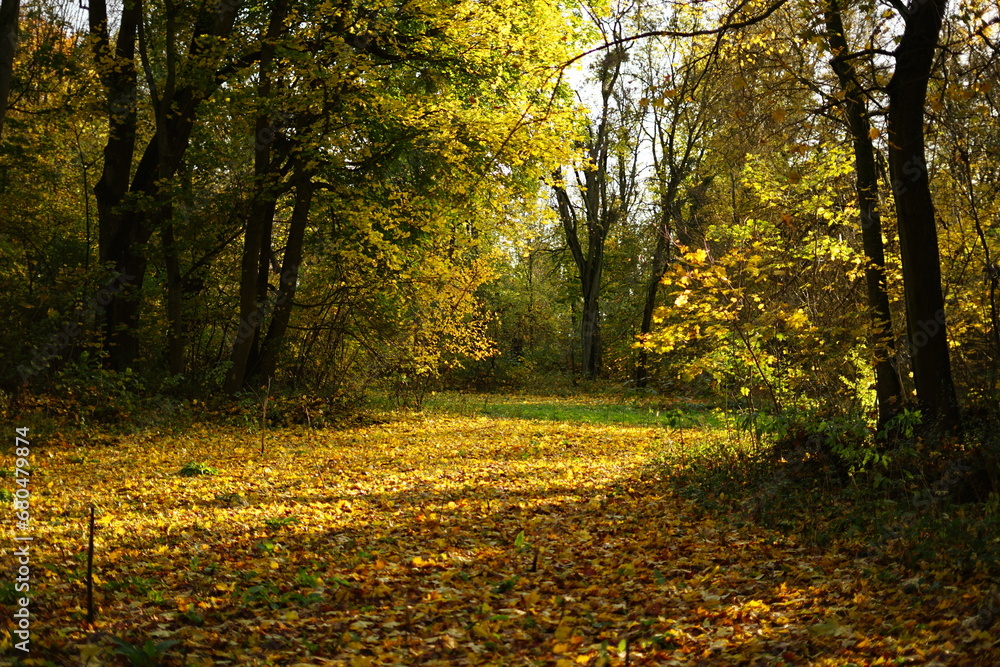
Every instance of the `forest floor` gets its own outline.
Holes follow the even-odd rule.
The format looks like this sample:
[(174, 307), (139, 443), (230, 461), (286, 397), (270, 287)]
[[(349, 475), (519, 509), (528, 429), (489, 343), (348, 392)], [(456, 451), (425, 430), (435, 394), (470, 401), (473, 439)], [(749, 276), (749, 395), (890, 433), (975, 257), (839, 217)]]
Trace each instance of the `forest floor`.
[[(9, 631), (0, 632), (0, 664), (49, 665), (480, 665), (999, 665), (993, 610), (985, 608), (987, 581), (933, 586), (934, 572), (902, 583), (868, 558), (798, 544), (794, 538), (704, 512), (676, 492), (661, 474), (698, 439), (721, 436), (710, 427), (673, 428), (629, 423), (589, 423), (429, 412), (396, 414), (382, 423), (327, 430), (268, 429), (262, 454), (259, 434), (240, 428), (195, 423), (182, 431), (31, 443), (31, 653), (13, 651)], [(94, 575), (97, 621), (85, 624), (86, 524), (90, 504), (97, 506)], [(13, 527), (3, 543), (4, 562), (11, 561)]]

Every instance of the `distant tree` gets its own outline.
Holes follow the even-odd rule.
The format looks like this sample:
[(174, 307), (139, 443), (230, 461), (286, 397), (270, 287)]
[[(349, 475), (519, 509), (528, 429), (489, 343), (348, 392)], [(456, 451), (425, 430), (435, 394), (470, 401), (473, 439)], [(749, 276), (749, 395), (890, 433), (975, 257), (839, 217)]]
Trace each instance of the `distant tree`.
[[(584, 137), (581, 142), (582, 158), (573, 169), (573, 180), (567, 179), (560, 170), (555, 174), (553, 186), (557, 210), (566, 241), (576, 266), (582, 300), (580, 331), (581, 373), (588, 378), (600, 377), (602, 369), (601, 311), (600, 301), (607, 242), (612, 229), (631, 214), (640, 194), (639, 159), (635, 149), (639, 127), (639, 110), (632, 106), (623, 92), (621, 81), (629, 54), (625, 47), (616, 47), (607, 51), (594, 66), (595, 83), (599, 86), (597, 108), (593, 117), (587, 119)], [(622, 31), (622, 17), (611, 19), (609, 40), (620, 38)]]

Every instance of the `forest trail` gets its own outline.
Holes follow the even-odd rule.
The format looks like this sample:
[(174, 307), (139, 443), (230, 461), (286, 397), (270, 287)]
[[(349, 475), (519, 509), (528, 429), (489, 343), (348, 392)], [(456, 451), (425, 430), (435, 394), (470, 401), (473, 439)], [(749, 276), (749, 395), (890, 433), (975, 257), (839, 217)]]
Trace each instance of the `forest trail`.
[[(88, 644), (82, 626), (81, 527), (85, 507), (93, 500), (101, 511), (96, 562), (100, 630), (136, 643), (176, 640), (162, 664), (215, 665), (428, 665), (765, 665), (990, 664), (999, 662), (987, 620), (972, 604), (977, 592), (934, 585), (933, 579), (882, 586), (877, 568), (864, 560), (802, 547), (775, 534), (753, 528), (735, 530), (673, 494), (647, 465), (683, 432), (651, 428), (417, 414), (383, 424), (336, 431), (271, 430), (261, 460), (258, 439), (244, 430), (197, 427), (175, 436), (152, 434), (101, 445), (55, 448), (39, 459), (35, 569), (39, 589), (38, 651), (66, 664), (108, 664), (110, 648)], [(218, 474), (186, 477), (176, 474), (195, 454)]]

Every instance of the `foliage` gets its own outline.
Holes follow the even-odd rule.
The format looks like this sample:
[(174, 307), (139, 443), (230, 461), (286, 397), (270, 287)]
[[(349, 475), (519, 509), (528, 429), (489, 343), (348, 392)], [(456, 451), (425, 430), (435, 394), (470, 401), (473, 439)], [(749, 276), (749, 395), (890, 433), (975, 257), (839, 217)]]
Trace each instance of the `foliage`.
[(920, 415), (905, 411), (885, 427), (895, 433), (888, 446), (883, 433), (878, 436), (837, 423), (814, 424), (810, 434), (800, 424), (790, 432), (787, 423), (771, 422), (766, 442), (748, 432), (731, 431), (726, 439), (717, 436), (711, 444), (682, 457), (666, 456), (656, 465), (666, 481), (679, 488), (683, 496), (712, 512), (739, 517), (738, 523), (749, 522), (793, 535), (816, 547), (865, 555), (880, 564), (904, 567), (894, 576), (897, 581), (908, 579), (907, 571), (936, 569), (938, 579), (971, 577), (1000, 567), (1000, 548), (988, 537), (1000, 531), (994, 507), (995, 472), (1000, 456), (995, 440), (978, 431), (937, 450), (913, 435)]
[(168, 650), (180, 642), (173, 640), (167, 640), (154, 643), (151, 639), (140, 646), (115, 638), (111, 638), (118, 645), (117, 654), (124, 657), (132, 667), (151, 667), (162, 664), (161, 660), (166, 654)]
[(200, 462), (189, 462), (181, 468), (178, 474), (188, 477), (208, 475), (210, 476), (218, 474), (219, 470)]
[[(672, 353), (676, 371), (687, 381), (706, 374), (733, 403), (753, 413), (765, 408), (774, 414), (809, 412), (817, 420), (846, 417), (855, 419), (872, 408), (871, 369), (866, 359), (867, 330), (857, 285), (862, 276), (863, 258), (850, 242), (852, 210), (836, 206), (833, 181), (848, 171), (847, 156), (834, 146), (824, 146), (811, 156), (802, 155), (804, 178), (791, 182), (759, 161), (750, 161), (744, 171), (743, 184), (753, 189), (764, 207), (740, 224), (712, 225), (705, 233), (711, 251), (688, 248), (665, 276), (664, 290), (672, 305), (663, 307), (656, 316), (661, 326), (644, 344), (661, 354)], [(795, 207), (788, 205), (791, 195), (801, 200)]]

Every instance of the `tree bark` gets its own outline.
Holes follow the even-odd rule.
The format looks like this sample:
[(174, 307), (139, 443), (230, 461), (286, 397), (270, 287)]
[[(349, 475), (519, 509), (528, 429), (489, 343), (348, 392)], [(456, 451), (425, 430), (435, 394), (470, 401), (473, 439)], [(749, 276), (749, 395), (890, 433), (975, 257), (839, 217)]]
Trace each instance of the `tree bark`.
[(904, 16), (905, 30), (895, 54), (896, 64), (894, 73), (887, 87), (889, 98), (888, 116), (889, 164), (899, 231), (909, 347), (918, 402), (926, 421), (946, 430), (960, 427), (960, 419), (950, 363), (936, 224), (925, 156), (924, 109), (928, 84), (947, 0), (912, 0)]
[(301, 264), (305, 231), (307, 225), (315, 186), (308, 177), (297, 186), (295, 203), (291, 217), (288, 238), (282, 262), (281, 275), (274, 313), (262, 346), (260, 361), (256, 370), (259, 378), (265, 381), (273, 377), (277, 368), (278, 355), (289, 323), (298, 282), (299, 268)]
[(136, 123), (137, 76), (135, 64), (135, 52), (138, 24), (142, 14), (141, 2), (126, 3), (123, 7), (115, 47), (110, 46), (106, 0), (94, 0), (90, 7), (89, 18), (95, 59), (99, 66), (98, 71), (105, 90), (108, 120), (108, 138), (105, 145), (102, 173), (94, 189), (99, 221), (99, 261), (122, 277), (123, 290), (112, 297), (103, 312), (104, 342), (108, 365), (114, 370), (123, 370), (138, 353), (138, 342), (132, 330), (138, 319), (138, 293), (141, 288), (146, 266), (145, 257), (136, 251), (137, 244), (146, 243), (143, 234), (132, 222), (136, 216), (130, 214), (122, 203), (129, 189), (129, 182), (136, 146)]
[[(258, 114), (254, 130), (254, 176), (256, 192), (251, 208), (244, 237), (244, 247), (241, 262), (239, 322), (231, 356), (231, 366), (223, 388), (229, 395), (242, 389), (249, 378), (251, 368), (258, 360), (255, 351), (260, 349), (259, 336), (266, 312), (269, 258), (271, 251), (271, 230), (279, 193), (277, 186), (280, 176), (273, 159), (272, 150), (274, 132), (270, 114), (266, 112)], [(258, 101), (266, 103), (272, 95), (272, 70), (275, 51), (275, 40), (282, 27), (288, 3), (280, 0), (273, 9), (267, 30), (263, 37), (258, 72)]]
[(174, 228), (172, 223), (168, 221), (164, 226), (162, 233), (162, 242), (166, 272), (167, 286), (167, 315), (168, 325), (167, 338), (168, 364), (170, 373), (176, 375), (183, 374), (186, 369), (186, 347), (184, 333), (183, 302), (183, 286), (176, 241), (174, 237)]
[[(215, 70), (162, 97), (160, 105), (169, 110), (163, 123), (146, 145), (133, 174), (132, 167), (136, 151), (137, 105), (136, 44), (143, 13), (141, 0), (124, 2), (115, 47), (110, 46), (106, 0), (93, 0), (90, 5), (89, 20), (95, 58), (105, 91), (109, 126), (102, 175), (94, 189), (99, 218), (99, 248), (101, 261), (121, 276), (127, 288), (112, 296), (104, 311), (105, 345), (109, 366), (118, 371), (132, 366), (140, 351), (137, 333), (146, 265), (145, 246), (162, 219), (161, 183), (176, 173), (187, 148), (199, 105), (212, 94), (222, 81)], [(187, 62), (198, 63), (211, 41), (205, 37), (226, 37), (232, 32), (241, 0), (206, 7), (199, 16), (187, 53)], [(154, 203), (152, 207), (135, 203), (141, 200)], [(167, 154), (161, 155), (165, 145)]]
[[(588, 378), (599, 377), (601, 369), (600, 310), (599, 298), (604, 258), (604, 246), (608, 224), (603, 224), (598, 215), (590, 215), (589, 205), (585, 204), (587, 218), (587, 248), (585, 254), (579, 234), (577, 211), (564, 187), (554, 186), (558, 210), (567, 241), (579, 274), (583, 304), (580, 326), (581, 336), (581, 373)], [(590, 183), (598, 179), (587, 172), (588, 191), (584, 196), (591, 196)]]
[[(652, 332), (653, 315), (655, 311), (658, 289), (668, 266), (670, 243), (670, 219), (674, 206), (662, 206), (660, 223), (657, 227), (657, 238), (652, 263), (651, 275), (646, 287), (642, 319), (640, 325), (640, 337), (644, 339)], [(644, 388), (648, 385), (649, 375), (648, 349), (644, 345), (639, 347), (636, 363), (636, 372), (635, 383), (638, 388)]]
[(20, 0), (1, 0), (0, 5), (0, 139), (2, 139), (2, 133), (13, 75), (13, 67), (17, 44)]
[(865, 271), (867, 294), (872, 321), (871, 347), (874, 361), (878, 423), (881, 427), (901, 409), (903, 401), (902, 387), (897, 368), (895, 347), (891, 338), (893, 329), (885, 275), (885, 261), (881, 221), (878, 205), (878, 182), (875, 155), (865, 101), (851, 60), (838, 59), (849, 52), (838, 0), (829, 0), (826, 10), (827, 38), (834, 57), (831, 64), (845, 95), (844, 106), (853, 145), (855, 163), (856, 189), (860, 213), (863, 249), (867, 260)]
[[(258, 286), (258, 270), (265, 234), (265, 229), (271, 222), (275, 213), (277, 196), (273, 188), (265, 185), (260, 188), (251, 208), (244, 237), (244, 246), (241, 264), (239, 324), (231, 356), (232, 364), (223, 389), (228, 393), (235, 393), (244, 387), (251, 361), (256, 338), (266, 315), (266, 295), (263, 300), (259, 299)], [(270, 173), (266, 171), (259, 176), (266, 176)]]

